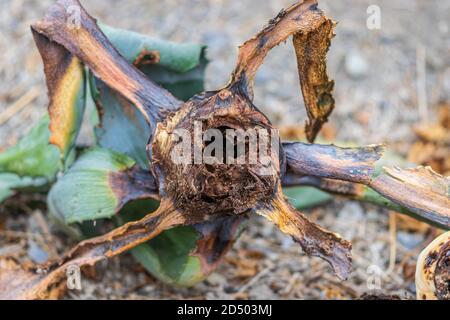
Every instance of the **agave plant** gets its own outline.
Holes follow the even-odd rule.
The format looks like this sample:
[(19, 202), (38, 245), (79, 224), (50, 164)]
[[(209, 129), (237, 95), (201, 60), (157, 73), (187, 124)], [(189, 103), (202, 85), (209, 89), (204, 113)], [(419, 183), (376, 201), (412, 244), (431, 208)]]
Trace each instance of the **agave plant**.
[[(325, 16), (315, 1), (307, 0), (283, 10), (257, 35), (240, 46), (237, 63), (228, 84), (216, 91), (203, 92), (204, 46), (169, 43), (96, 23), (77, 0), (58, 0), (43, 19), (32, 25), (33, 36), (43, 59), (49, 95), (49, 114), (32, 133), (0, 157), (0, 167), (5, 174), (3, 197), (30, 187), (45, 187), (59, 177), (49, 192), (48, 206), (53, 218), (66, 224), (112, 218), (120, 225), (109, 233), (82, 241), (58, 261), (28, 268), (9, 262), (0, 266), (0, 295), (9, 298), (48, 298), (60, 294), (68, 268), (90, 266), (131, 249), (135, 257), (153, 274), (163, 282), (180, 285), (192, 285), (203, 279), (215, 269), (246, 225), (250, 214), (263, 216), (296, 241), (308, 255), (317, 256), (327, 261), (339, 278), (346, 279), (351, 269), (351, 243), (313, 223), (297, 208), (307, 206), (305, 202), (290, 204), (282, 192), (293, 186), (310, 186), (328, 193), (314, 193), (319, 202), (334, 194), (378, 204), (415, 217), (446, 229), (450, 227), (449, 179), (434, 172), (429, 168), (401, 169), (397, 167), (382, 167), (383, 145), (374, 145), (358, 148), (347, 148), (312, 143), (334, 108), (333, 81), (328, 78), (326, 70), (326, 55), (334, 34), (335, 22)], [(301, 90), (308, 117), (305, 129), (309, 143), (280, 141), (271, 122), (253, 103), (253, 79), (269, 51), (292, 36), (296, 54)], [(244, 138), (244, 162), (223, 162), (219, 147), (206, 132), (222, 133), (227, 130), (242, 132), (270, 132), (269, 136), (257, 140), (271, 143), (258, 145), (258, 150), (267, 149), (268, 161), (250, 162), (247, 157), (248, 137)], [(75, 145), (85, 110), (86, 100), (94, 99), (97, 108), (96, 147), (76, 155)], [(179, 149), (180, 132), (188, 132), (182, 140), (189, 140), (187, 162), (175, 162), (172, 154)], [(195, 150), (203, 154), (214, 149), (212, 162), (196, 161)], [(231, 159), (238, 157), (233, 138)]]

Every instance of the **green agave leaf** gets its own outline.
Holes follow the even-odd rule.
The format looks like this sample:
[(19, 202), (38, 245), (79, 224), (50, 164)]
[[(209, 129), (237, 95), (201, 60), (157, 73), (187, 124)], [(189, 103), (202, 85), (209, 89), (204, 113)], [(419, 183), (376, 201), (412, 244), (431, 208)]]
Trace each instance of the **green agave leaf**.
[[(149, 77), (181, 100), (187, 100), (195, 94), (204, 90), (204, 74), (207, 63), (204, 53), (204, 46), (196, 44), (182, 44), (159, 40), (133, 32), (114, 28), (104, 25), (100, 25), (102, 30), (117, 49), (130, 63), (134, 63)], [(95, 129), (96, 140), (99, 145), (125, 154), (135, 159), (140, 166), (144, 168), (148, 167), (146, 148), (150, 134), (150, 130), (143, 116), (131, 103), (109, 88), (102, 82), (90, 75), (90, 88), (92, 96), (100, 112), (99, 123)], [(156, 52), (160, 60), (155, 64), (145, 64), (145, 57), (142, 64), (136, 64), (137, 58), (138, 60), (150, 52)]]
[(39, 178), (21, 177), (17, 175), (9, 173), (0, 173), (0, 203), (10, 197), (14, 195), (16, 191), (22, 191), (27, 189), (31, 189), (40, 188), (46, 185), (48, 181), (44, 178)]
[(0, 154), (0, 172), (13, 173), (22, 177), (43, 177), (50, 181), (54, 179), (57, 173), (62, 167), (58, 150), (55, 146), (49, 144), (48, 140), (50, 135), (48, 127), (49, 125), (49, 117), (46, 116), (27, 134), (14, 146)]
[(178, 227), (165, 232), (150, 242), (142, 244), (131, 251), (136, 260), (142, 264), (154, 277), (163, 282), (168, 284), (182, 286), (192, 286), (205, 279), (206, 275), (202, 272), (200, 258), (191, 256), (190, 253), (195, 250), (197, 240), (201, 236), (191, 227)]
[(150, 129), (144, 118), (138, 109), (111, 89), (102, 83), (98, 82), (99, 95), (96, 101), (97, 105), (102, 107), (101, 125), (95, 127), (94, 130), (98, 145), (113, 150), (120, 152), (134, 159), (143, 168), (148, 168), (148, 163), (146, 151), (146, 147), (150, 133)]
[[(129, 62), (134, 63), (143, 52), (150, 52), (155, 51), (159, 53), (159, 61), (156, 65), (148, 64), (143, 66), (147, 67), (144, 71), (151, 71), (153, 66), (157, 72), (148, 73), (147, 75), (156, 82), (163, 86), (166, 84), (172, 84), (180, 81), (193, 80), (198, 80), (203, 88), (203, 72), (207, 62), (204, 54), (205, 46), (191, 43), (177, 43), (154, 38), (131, 31), (115, 28), (102, 24), (98, 24), (107, 37), (118, 50)], [(184, 99), (175, 92), (171, 93), (184, 100), (190, 98), (190, 95)], [(191, 71), (200, 71), (193, 73)]]
[(82, 155), (64, 175), (57, 182), (52, 188), (48, 196), (48, 206), (53, 216), (62, 218), (67, 224), (112, 217), (130, 200), (155, 197), (155, 187), (153, 178), (148, 172), (136, 167), (134, 160), (124, 155), (107, 149), (95, 148)]
[(298, 209), (306, 209), (314, 207), (323, 204), (332, 200), (333, 196), (325, 192), (312, 187), (304, 186), (299, 187), (294, 187), (284, 188), (283, 192), (293, 206)]

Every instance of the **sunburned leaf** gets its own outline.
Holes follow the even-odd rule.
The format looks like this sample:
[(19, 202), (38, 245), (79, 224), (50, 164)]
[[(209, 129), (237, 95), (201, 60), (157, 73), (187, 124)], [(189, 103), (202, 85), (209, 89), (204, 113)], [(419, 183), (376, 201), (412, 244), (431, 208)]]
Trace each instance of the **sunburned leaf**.
[[(303, 208), (303, 205), (312, 203), (316, 205), (326, 202), (327, 198), (320, 202), (324, 190), (329, 198), (333, 195), (340, 196), (359, 201), (369, 203), (410, 216), (416, 219), (445, 230), (450, 229), (448, 225), (442, 223), (443, 219), (435, 219), (431, 216), (418, 214), (401, 205), (394, 202), (383, 196), (379, 193), (367, 186), (362, 184), (339, 180), (315, 177), (311, 176), (295, 177), (288, 175), (283, 178), (283, 185), (286, 195), (294, 194), (291, 199), (291, 203), (298, 208)], [(316, 188), (307, 192), (303, 191), (304, 186), (310, 186)], [(298, 189), (299, 194), (295, 195)]]
[[(156, 39), (133, 32), (114, 28), (105, 25), (101, 25), (102, 30), (111, 42), (125, 58), (139, 68), (152, 80), (168, 90), (179, 99), (186, 100), (203, 90), (204, 74), (207, 62), (204, 56), (204, 46), (195, 44), (180, 44)], [(103, 147), (118, 151), (131, 157), (137, 161), (140, 166), (144, 168), (148, 167), (146, 148), (151, 131), (142, 114), (138, 112), (134, 105), (115, 91), (110, 88), (98, 79), (91, 79), (91, 90), (99, 112), (100, 123), (95, 129), (98, 144)], [(151, 60), (149, 55), (153, 55), (158, 58)]]
[(382, 154), (383, 148), (379, 146), (370, 146), (363, 148), (341, 148), (334, 146), (307, 145), (300, 143), (284, 143), (287, 162), (287, 171), (283, 179), (283, 185), (305, 185), (314, 186), (334, 194), (343, 195), (384, 206), (412, 216), (446, 229), (450, 229), (450, 203), (449, 192), (450, 178), (441, 176), (433, 172), (430, 168), (402, 169), (395, 167), (382, 167), (383, 161), (377, 164)]
[(62, 178), (58, 180), (51, 190), (48, 197), (48, 205), (53, 214), (63, 218), (68, 223), (78, 222), (113, 217), (128, 201), (146, 198), (157, 198), (156, 188), (153, 177), (150, 173), (135, 166), (135, 161), (125, 156), (109, 150), (97, 148), (87, 152), (81, 156)]
[(86, 91), (86, 79), (84, 67), (80, 60), (73, 55), (62, 46), (50, 40), (32, 29), (35, 41), (43, 60), (50, 103), (48, 109), (50, 117), (50, 142), (58, 147), (61, 153), (63, 160), (67, 158), (74, 145), (80, 129), (85, 109)]
[(295, 174), (319, 176), (325, 178), (332, 178), (355, 182), (367, 183), (371, 181), (375, 168), (375, 162), (381, 158), (384, 151), (384, 147), (380, 145), (376, 145), (357, 148), (343, 148), (331, 145), (306, 144), (299, 142), (292, 143), (286, 142), (283, 145), (287, 161), (288, 170)]

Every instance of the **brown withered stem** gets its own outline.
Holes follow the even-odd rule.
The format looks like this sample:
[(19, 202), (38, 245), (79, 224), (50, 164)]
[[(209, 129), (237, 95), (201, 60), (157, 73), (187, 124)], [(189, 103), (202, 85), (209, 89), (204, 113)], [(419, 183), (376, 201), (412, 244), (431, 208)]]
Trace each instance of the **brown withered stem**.
[[(335, 23), (324, 15), (314, 0), (307, 0), (283, 10), (259, 33), (240, 47), (237, 64), (228, 83), (223, 89), (202, 93), (183, 103), (151, 81), (120, 55), (77, 0), (61, 0), (52, 6), (44, 18), (32, 26), (33, 34), (44, 61), (49, 91), (52, 135), (57, 136), (57, 117), (52, 111), (58, 109), (58, 100), (52, 94), (66, 66), (73, 61), (84, 64), (101, 80), (135, 105), (145, 116), (152, 130), (148, 146), (150, 169), (147, 189), (156, 190), (161, 201), (161, 207), (141, 220), (127, 224), (103, 236), (82, 242), (60, 261), (41, 268), (40, 274), (34, 269), (25, 270), (11, 263), (3, 267), (11, 271), (0, 273), (0, 296), (11, 298), (44, 298), (58, 295), (54, 292), (64, 278), (66, 268), (71, 265), (82, 267), (116, 255), (154, 237), (164, 230), (179, 225), (191, 225), (213, 221), (224, 226), (229, 219), (244, 218), (251, 214), (260, 214), (298, 242), (307, 254), (317, 256), (329, 262), (338, 277), (345, 279), (351, 270), (351, 244), (338, 236), (319, 227), (288, 203), (282, 192), (282, 178), (301, 179), (306, 177), (368, 185), (389, 199), (406, 207), (412, 211), (450, 226), (449, 219), (448, 179), (424, 169), (404, 170), (389, 168), (377, 178), (373, 178), (374, 164), (380, 158), (384, 148), (380, 146), (350, 149), (309, 144), (291, 143), (279, 144), (279, 150), (271, 156), (270, 163), (222, 164), (175, 164), (170, 156), (178, 140), (174, 132), (178, 129), (185, 129), (192, 133), (194, 122), (201, 121), (203, 133), (209, 129), (273, 129), (271, 122), (253, 103), (253, 80), (258, 69), (271, 49), (292, 36), (296, 54), (301, 88), (308, 116), (306, 130), (309, 141), (313, 142), (318, 132), (334, 108), (333, 81), (329, 80), (326, 71), (326, 56), (333, 34)], [(67, 26), (67, 10), (71, 5), (81, 8), (81, 24), (75, 28)], [(272, 174), (259, 174), (269, 168)]]

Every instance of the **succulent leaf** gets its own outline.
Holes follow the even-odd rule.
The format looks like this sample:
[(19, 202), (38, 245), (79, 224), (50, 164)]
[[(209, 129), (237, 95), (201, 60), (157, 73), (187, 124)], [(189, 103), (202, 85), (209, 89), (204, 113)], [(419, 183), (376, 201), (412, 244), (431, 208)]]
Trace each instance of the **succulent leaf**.
[(97, 148), (84, 153), (66, 173), (57, 182), (52, 188), (48, 197), (48, 205), (53, 214), (64, 219), (67, 224), (112, 217), (130, 200), (156, 197), (154, 181), (150, 173), (135, 166), (135, 161), (124, 155), (105, 149)]

